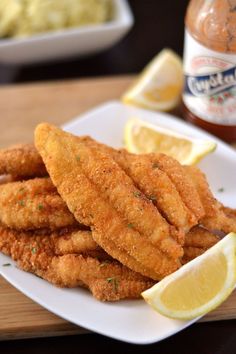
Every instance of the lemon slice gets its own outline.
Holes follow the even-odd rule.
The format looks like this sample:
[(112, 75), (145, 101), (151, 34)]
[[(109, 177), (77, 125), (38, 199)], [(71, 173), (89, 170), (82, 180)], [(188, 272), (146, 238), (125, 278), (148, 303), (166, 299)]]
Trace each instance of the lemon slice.
[(151, 288), (142, 293), (145, 300), (158, 312), (168, 317), (178, 319), (192, 319), (202, 315), (214, 309), (226, 299), (234, 289), (236, 281), (236, 233), (230, 233), (222, 240), (202, 255), (185, 265), (177, 271), (168, 276)]
[(216, 149), (216, 143), (195, 138), (191, 138), (166, 128), (156, 126), (138, 119), (136, 118), (132, 118), (127, 121), (124, 130), (124, 141), (125, 147), (129, 152), (138, 154), (142, 153), (161, 152), (173, 157), (183, 164), (188, 165), (194, 164), (200, 161), (205, 156)]
[(173, 109), (179, 102), (183, 86), (183, 75), (182, 62), (180, 57), (172, 51), (168, 49), (164, 49), (153, 59), (143, 71), (140, 76), (131, 88), (123, 95), (122, 100), (124, 103), (133, 104), (133, 105), (155, 110), (160, 110), (164, 111)]

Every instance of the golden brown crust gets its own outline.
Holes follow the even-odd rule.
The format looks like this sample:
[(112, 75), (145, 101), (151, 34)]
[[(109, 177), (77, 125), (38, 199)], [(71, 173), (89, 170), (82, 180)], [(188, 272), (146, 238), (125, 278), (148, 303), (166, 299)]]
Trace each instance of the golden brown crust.
[(202, 203), (195, 186), (191, 179), (187, 174), (183, 166), (176, 160), (169, 156), (162, 154), (150, 154), (153, 156), (153, 160), (158, 164), (159, 168), (165, 172), (169, 177), (174, 184), (187, 208), (194, 214), (197, 221), (204, 216), (204, 209)]
[(201, 170), (196, 167), (192, 166), (186, 166), (185, 169), (191, 178), (196, 187), (202, 203), (205, 211), (205, 215), (200, 221), (203, 226), (210, 230), (217, 230), (222, 231), (226, 233), (232, 232), (236, 232), (236, 218), (231, 217), (222, 209), (222, 205), (215, 199), (209, 187), (205, 174)]
[[(141, 191), (135, 195), (140, 198), (146, 196), (153, 203), (168, 222), (180, 230), (179, 234), (173, 232), (173, 236), (179, 238), (180, 243), (185, 241), (183, 233), (188, 231), (192, 226), (198, 223), (198, 221), (191, 211), (184, 204), (175, 186), (166, 173), (158, 168), (157, 164), (154, 158), (155, 154), (138, 155), (129, 153), (125, 150), (116, 150), (104, 144), (98, 143), (89, 137), (83, 137), (84, 142), (89, 146), (97, 148), (97, 145), (103, 151), (111, 155), (116, 162), (133, 181), (135, 186)], [(181, 230), (183, 231), (181, 235)]]
[[(81, 222), (93, 227), (95, 240), (110, 254), (132, 269), (154, 278), (159, 279), (177, 269), (180, 265), (179, 257), (183, 254), (181, 246), (171, 238), (168, 223), (162, 218), (153, 204), (145, 199), (136, 198), (135, 193), (140, 191), (134, 185), (132, 181), (116, 163), (108, 153), (89, 146), (84, 141), (47, 124), (40, 124), (36, 130), (36, 145), (46, 165), (52, 179), (62, 197), (66, 202), (69, 208), (74, 214), (76, 219)], [(114, 249), (110, 243), (115, 244)], [(130, 260), (135, 259), (135, 264)], [(149, 268), (150, 272), (146, 273)]]
[(7, 174), (15, 176), (35, 177), (39, 177), (47, 175), (46, 169), (42, 159), (35, 148), (33, 144), (18, 144), (5, 149), (0, 149), (0, 175), (4, 175)]
[[(60, 256), (56, 255), (55, 250), (58, 249), (58, 239), (65, 237), (69, 238), (71, 234), (60, 235), (55, 233), (53, 234), (38, 235), (33, 232), (18, 232), (0, 227), (0, 250), (6, 254), (10, 255), (17, 263), (20, 268), (28, 272), (33, 273), (58, 286), (65, 287), (71, 287), (84, 286), (90, 289), (94, 296), (100, 300), (105, 301), (113, 301), (128, 298), (136, 298), (140, 297), (141, 292), (155, 284), (150, 279), (146, 278), (139, 274), (132, 271), (118, 262), (113, 260), (109, 256), (106, 260), (94, 258), (90, 256), (87, 248), (83, 249), (84, 254), (67, 254)], [(80, 235), (89, 233), (86, 231), (78, 231)]]
[(69, 211), (65, 203), (58, 194), (56, 189), (49, 178), (36, 178), (31, 180), (19, 182), (14, 182), (0, 185), (0, 223), (3, 225), (20, 230), (24, 230), (44, 228), (48, 228), (55, 229), (68, 226), (76, 225), (78, 224), (71, 213)]

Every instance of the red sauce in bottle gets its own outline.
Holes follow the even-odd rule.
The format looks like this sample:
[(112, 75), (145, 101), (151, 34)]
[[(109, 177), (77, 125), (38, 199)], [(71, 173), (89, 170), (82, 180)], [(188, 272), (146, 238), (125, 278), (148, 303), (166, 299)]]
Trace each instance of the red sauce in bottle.
[(185, 118), (191, 122), (229, 142), (236, 142), (236, 0), (191, 0), (187, 9), (184, 60), (185, 85), (183, 95), (183, 113)]

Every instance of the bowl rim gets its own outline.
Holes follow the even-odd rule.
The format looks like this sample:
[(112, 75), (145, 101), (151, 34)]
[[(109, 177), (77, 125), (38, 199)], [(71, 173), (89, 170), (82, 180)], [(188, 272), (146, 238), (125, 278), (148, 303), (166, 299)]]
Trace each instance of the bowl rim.
[(99, 24), (95, 24), (80, 26), (82, 27), (63, 28), (59, 30), (46, 32), (41, 33), (32, 35), (27, 37), (17, 38), (0, 38), (0, 48), (12, 46), (22, 44), (27, 44), (37, 42), (52, 40), (56, 39), (65, 38), (73, 36), (74, 37), (82, 35), (96, 34), (106, 32), (116, 31), (120, 29), (130, 28), (134, 22), (134, 18), (130, 7), (127, 0), (112, 0), (114, 4), (115, 8), (115, 15), (113, 19), (107, 22)]

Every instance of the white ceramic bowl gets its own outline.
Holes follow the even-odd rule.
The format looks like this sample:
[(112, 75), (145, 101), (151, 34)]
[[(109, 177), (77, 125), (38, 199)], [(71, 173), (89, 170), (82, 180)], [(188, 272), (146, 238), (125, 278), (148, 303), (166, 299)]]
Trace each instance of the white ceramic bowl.
[(115, 14), (113, 20), (103, 24), (97, 25), (93, 25), (63, 30), (55, 32), (49, 32), (25, 38), (0, 39), (0, 63), (11, 64), (27, 64), (31, 63), (71, 57), (76, 56), (82, 56), (87, 55), (104, 50), (112, 46), (124, 36), (132, 26), (134, 21), (130, 8), (126, 0), (114, 0)]

